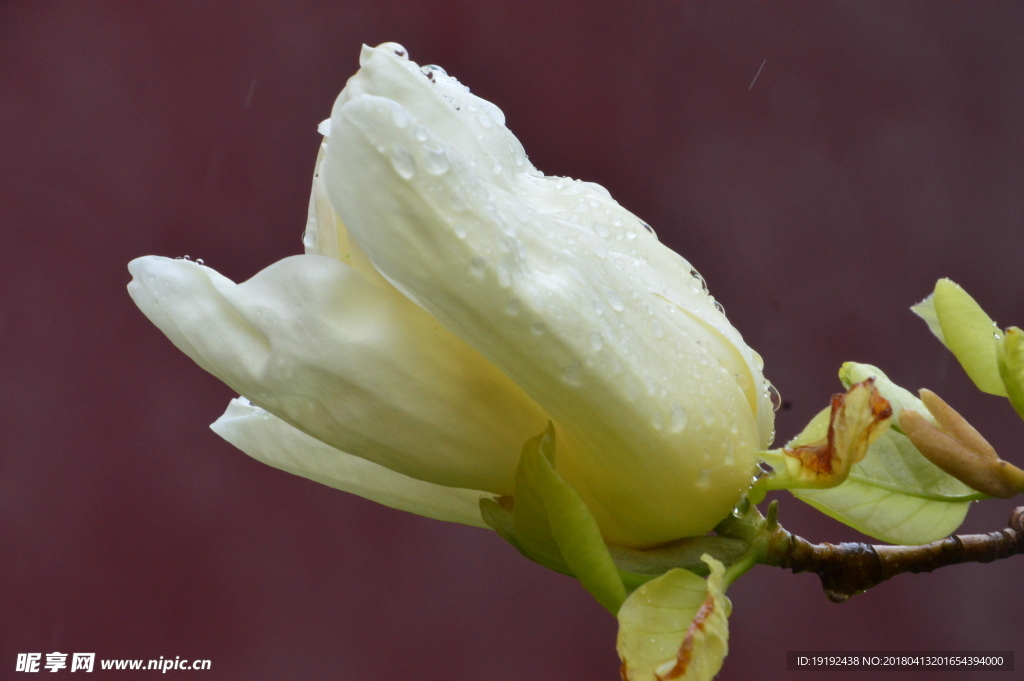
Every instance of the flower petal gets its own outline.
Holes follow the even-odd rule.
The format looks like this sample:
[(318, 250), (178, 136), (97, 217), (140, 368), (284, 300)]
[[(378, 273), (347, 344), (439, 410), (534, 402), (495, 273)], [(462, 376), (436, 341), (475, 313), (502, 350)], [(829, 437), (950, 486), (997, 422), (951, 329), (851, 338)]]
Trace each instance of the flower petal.
[(180, 349), (243, 396), (292, 425), (335, 448), (375, 462), (408, 476), (442, 485), (506, 494), (513, 492), (515, 471), (522, 444), (547, 423), (547, 415), (495, 367), (398, 293), (373, 286), (345, 264), (320, 256), (296, 256), (277, 262), (240, 286), (195, 263), (151, 256), (133, 261), (128, 267), (135, 277), (128, 289), (140, 308)]
[[(707, 531), (726, 515), (750, 482), (755, 452), (771, 430), (772, 414), (755, 356), (707, 296), (685, 261), (657, 242), (641, 223), (595, 185), (508, 170), (499, 156), (498, 167), (484, 167), (471, 138), (487, 145), (484, 127), (462, 119), (469, 106), (464, 99), (458, 109), (397, 57), (373, 53), (336, 103), (323, 173), (330, 200), (367, 256), (388, 280), (513, 378), (554, 420), (567, 453), (558, 460), (558, 471), (588, 503), (608, 541), (641, 547)], [(415, 93), (380, 88), (403, 102), (369, 92), (377, 79), (415, 87)], [(493, 119), (491, 147), (500, 147), (511, 135)]]
[(489, 495), (483, 492), (437, 485), (405, 476), (367, 460), (338, 450), (312, 437), (241, 398), (232, 400), (224, 414), (210, 426), (213, 431), (248, 455), (268, 465), (393, 508), (440, 520), (487, 528), (481, 516), (478, 500)]

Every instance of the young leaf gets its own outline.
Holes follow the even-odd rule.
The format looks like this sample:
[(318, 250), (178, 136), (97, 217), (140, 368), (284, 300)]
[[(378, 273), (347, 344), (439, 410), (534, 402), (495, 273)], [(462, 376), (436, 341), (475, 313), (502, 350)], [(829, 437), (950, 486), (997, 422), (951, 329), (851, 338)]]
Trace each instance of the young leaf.
[(691, 681), (710, 681), (719, 671), (728, 652), (728, 617), (732, 606), (724, 591), (724, 565), (706, 554), (703, 559), (710, 568), (710, 576), (705, 580), (688, 571), (676, 568), (638, 588), (626, 601), (618, 612), (619, 626), (617, 649), (622, 662), (621, 671), (625, 681), (666, 681), (671, 678)]
[(870, 447), (863, 460), (854, 465), (845, 481), (835, 488), (818, 490), (804, 489), (791, 491), (795, 496), (828, 515), (870, 536), (895, 544), (921, 544), (947, 537), (959, 527), (967, 513), (970, 501), (983, 497), (937, 467), (920, 454), (906, 436), (890, 429)]
[(847, 362), (842, 365), (839, 374), (840, 379), (844, 386), (848, 389), (854, 384), (874, 377), (876, 386), (882, 396), (890, 403), (893, 413), (892, 427), (903, 433), (900, 423), (900, 411), (905, 408), (912, 409), (934, 424), (935, 420), (918, 397), (909, 391), (896, 384), (875, 366), (853, 362)]
[(984, 392), (1005, 397), (1007, 393), (999, 373), (994, 336), (1001, 335), (998, 327), (971, 296), (961, 287), (948, 279), (941, 279), (937, 282), (932, 301), (937, 318), (941, 327), (943, 341), (958, 360), (977, 387)]
[(1024, 333), (1018, 327), (1011, 327), (1006, 330), (1002, 343), (997, 344), (999, 371), (1010, 401), (1012, 405), (1019, 415), (1024, 419)]

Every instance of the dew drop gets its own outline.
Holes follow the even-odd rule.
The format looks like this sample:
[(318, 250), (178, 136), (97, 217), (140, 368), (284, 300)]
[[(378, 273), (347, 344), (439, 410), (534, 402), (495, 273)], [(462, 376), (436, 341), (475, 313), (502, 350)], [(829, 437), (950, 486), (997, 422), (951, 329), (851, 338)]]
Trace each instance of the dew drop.
[(459, 239), (464, 239), (467, 235), (467, 230), (463, 224), (459, 223), (459, 224), (454, 225), (453, 230), (456, 235)]
[(705, 404), (701, 405), (702, 410), (702, 414), (705, 422), (708, 426), (712, 426), (715, 421), (715, 415), (711, 409)]
[(610, 235), (610, 231), (608, 228), (607, 224), (602, 221), (599, 221), (594, 224), (594, 227), (599, 236), (603, 238), (608, 238)]
[(491, 117), (486, 114), (478, 114), (477, 119), (478, 123), (484, 128), (493, 128), (493, 121)]
[(636, 238), (637, 235), (635, 231), (636, 230), (630, 229), (626, 231), (626, 237), (631, 240)]
[(602, 335), (597, 331), (590, 331), (590, 342), (592, 349), (596, 352), (602, 349), (604, 344)]
[(511, 276), (507, 268), (503, 265), (499, 264), (496, 269), (497, 279), (498, 277), (498, 283), (501, 288), (508, 288), (511, 284)]
[(391, 108), (392, 120), (398, 128), (403, 129), (409, 124), (409, 116), (403, 106), (398, 105)]
[(566, 368), (563, 374), (563, 380), (570, 385), (575, 386), (581, 385), (580, 366), (578, 362), (571, 362)]
[(408, 59), (408, 52), (401, 44), (394, 42), (386, 42), (378, 45), (376, 49), (390, 52), (403, 59)]
[(644, 229), (657, 238), (656, 232), (651, 226), (651, 225), (646, 222), (641, 220), (640, 224)]
[(436, 176), (446, 173), (451, 167), (447, 152), (442, 148), (437, 148), (425, 147), (423, 160), (424, 168), (429, 174)]
[(482, 277), (486, 271), (487, 263), (486, 257), (476, 256), (470, 260), (470, 269), (472, 274), (478, 277)]
[(540, 321), (536, 321), (531, 324), (531, 330), (533, 334), (538, 336), (543, 334), (545, 328), (544, 323)]
[(685, 429), (688, 419), (686, 411), (679, 403), (673, 403), (671, 406), (671, 428), (672, 432), (680, 432)]
[(696, 480), (696, 487), (706, 488), (710, 486), (711, 478), (711, 470), (708, 468), (702, 468), (700, 471)]
[(624, 305), (622, 300), (614, 290), (606, 289), (606, 297), (609, 304), (615, 311), (620, 312), (624, 310)]
[(495, 175), (499, 175), (502, 171), (502, 167), (500, 163), (496, 162), (495, 162), (492, 167), (492, 173)]
[(764, 383), (765, 391), (770, 400), (772, 406), (773, 412), (777, 412), (781, 406), (782, 400), (781, 395), (777, 389), (765, 378)]
[(763, 371), (764, 367), (764, 360), (756, 351), (752, 351), (753, 353), (753, 357), (755, 365), (758, 371)]
[(743, 496), (735, 506), (732, 512), (733, 517), (738, 518), (742, 517), (750, 510), (751, 504), (749, 500), (746, 496)]
[(715, 307), (724, 317), (725, 313), (726, 315), (724, 306), (719, 302), (717, 300), (713, 300), (713, 303)]
[(201, 258), (197, 258), (195, 262), (200, 265), (204, 265), (204, 260)]
[(509, 298), (505, 307), (505, 312), (511, 316), (515, 316), (519, 314), (520, 308), (520, 300), (514, 296)]
[(404, 146), (399, 144), (393, 147), (391, 154), (391, 162), (396, 172), (403, 178), (407, 180), (411, 179), (415, 173), (415, 163), (412, 157), (408, 151)]
[(414, 134), (417, 140), (421, 142), (427, 141), (429, 134), (428, 130), (425, 126), (421, 125), (415, 129)]
[(696, 282), (698, 282), (701, 289), (704, 293), (708, 293), (708, 287), (704, 279), (697, 270), (691, 268), (690, 273), (691, 277), (693, 277)]
[(429, 80), (436, 82), (436, 76), (447, 76), (446, 70), (439, 66), (430, 64), (421, 66), (420, 70)]
[(748, 389), (751, 385), (749, 376), (744, 373), (740, 374), (736, 374), (734, 377), (739, 388), (744, 391)]

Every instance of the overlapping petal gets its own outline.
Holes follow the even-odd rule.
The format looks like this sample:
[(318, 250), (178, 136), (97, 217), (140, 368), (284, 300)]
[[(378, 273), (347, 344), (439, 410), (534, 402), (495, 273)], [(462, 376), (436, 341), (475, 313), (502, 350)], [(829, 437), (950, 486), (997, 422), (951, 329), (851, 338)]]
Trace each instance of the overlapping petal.
[(479, 500), (487, 495), (479, 491), (442, 486), (408, 477), (367, 460), (338, 450), (312, 437), (241, 398), (232, 400), (224, 414), (210, 426), (212, 430), (236, 447), (255, 459), (274, 467), (397, 509), (440, 520), (487, 528), (481, 516)]
[(367, 459), (406, 476), (441, 485), (505, 494), (513, 493), (516, 466), (523, 442), (544, 428), (548, 416), (516, 386), (486, 360), (395, 291), (374, 286), (347, 265), (327, 257), (309, 255), (286, 258), (239, 285), (193, 262), (150, 256), (133, 261), (129, 266), (134, 278), (128, 289), (138, 306), (182, 351), (245, 397), (286, 422), (334, 448)]

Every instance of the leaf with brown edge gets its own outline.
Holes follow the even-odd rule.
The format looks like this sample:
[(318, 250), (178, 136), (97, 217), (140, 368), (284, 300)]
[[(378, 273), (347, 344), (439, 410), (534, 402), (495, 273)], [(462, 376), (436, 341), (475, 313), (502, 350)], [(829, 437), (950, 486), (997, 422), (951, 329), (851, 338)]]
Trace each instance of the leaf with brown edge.
[(765, 458), (776, 470), (774, 475), (764, 479), (763, 489), (821, 489), (835, 487), (845, 480), (854, 464), (863, 459), (869, 448), (887, 429), (892, 417), (891, 405), (878, 391), (873, 377), (852, 385), (846, 393), (833, 395), (827, 431), (822, 435), (824, 412), (815, 417), (805, 430), (787, 446), (773, 452), (764, 452)]
[(674, 569), (638, 588), (624, 603), (618, 614), (620, 624), (617, 647), (622, 662), (621, 673), (624, 681), (709, 681), (718, 673), (728, 652), (728, 618), (732, 606), (724, 591), (724, 565), (705, 554), (702, 558), (711, 570), (707, 581), (686, 570)]

